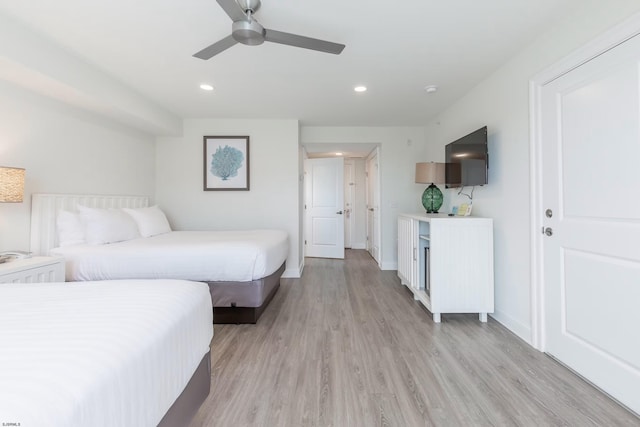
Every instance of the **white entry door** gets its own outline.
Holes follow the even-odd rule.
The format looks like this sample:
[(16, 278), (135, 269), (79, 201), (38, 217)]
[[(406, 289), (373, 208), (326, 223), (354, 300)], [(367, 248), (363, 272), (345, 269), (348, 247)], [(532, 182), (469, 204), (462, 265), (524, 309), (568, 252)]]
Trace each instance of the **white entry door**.
[(543, 237), (544, 291), (544, 350), (570, 367), (634, 411), (640, 414), (640, 242), (640, 96), (640, 36), (637, 36), (542, 86), (541, 94), (542, 207), (545, 213), (543, 224), (548, 234)]
[(305, 181), (306, 235), (305, 239), (306, 245), (305, 255), (309, 257), (334, 258), (344, 259), (344, 191), (343, 187), (344, 175), (344, 158), (305, 159)]

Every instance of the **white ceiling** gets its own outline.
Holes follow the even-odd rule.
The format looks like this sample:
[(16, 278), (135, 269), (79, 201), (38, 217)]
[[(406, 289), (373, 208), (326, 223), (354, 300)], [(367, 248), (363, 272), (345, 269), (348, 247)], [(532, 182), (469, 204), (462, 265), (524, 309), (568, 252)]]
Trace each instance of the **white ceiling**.
[[(0, 12), (12, 17), (129, 86), (147, 98), (182, 118), (264, 118), (299, 119), (303, 125), (359, 126), (420, 125), (454, 102), (556, 21), (580, 5), (581, 0), (406, 0), (402, 2), (387, 0), (264, 0), (256, 18), (267, 28), (347, 44), (341, 56), (268, 43), (253, 48), (239, 44), (207, 61), (193, 58), (192, 54), (230, 34), (232, 22), (214, 0), (57, 0), (0, 0)], [(211, 83), (216, 89), (205, 93), (197, 87), (203, 82)], [(370, 89), (360, 95), (352, 91), (356, 84), (364, 84)], [(438, 92), (428, 95), (423, 88), (431, 83), (439, 86)]]

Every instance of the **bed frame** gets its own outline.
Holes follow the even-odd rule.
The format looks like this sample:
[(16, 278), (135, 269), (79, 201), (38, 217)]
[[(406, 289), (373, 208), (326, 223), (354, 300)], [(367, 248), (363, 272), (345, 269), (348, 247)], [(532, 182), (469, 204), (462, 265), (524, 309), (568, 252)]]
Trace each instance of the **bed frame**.
[[(50, 250), (58, 246), (56, 231), (56, 214), (61, 210), (77, 212), (77, 205), (98, 208), (137, 208), (149, 206), (149, 196), (113, 195), (42, 194), (32, 194), (30, 251), (35, 255), (47, 256)], [(277, 271), (266, 277), (249, 282), (208, 282), (212, 298), (214, 323), (225, 324), (241, 324), (248, 323), (255, 324), (279, 288), (280, 280), (285, 268), (284, 263)]]
[(208, 282), (214, 308), (213, 314), (214, 324), (255, 324), (277, 291), (280, 285), (280, 279), (285, 269), (285, 262), (275, 272), (266, 277), (249, 282)]
[(180, 427), (188, 425), (191, 420), (195, 415), (202, 404), (210, 393), (211, 371), (211, 357), (209, 351), (205, 355), (183, 391), (170, 408), (157, 427)]

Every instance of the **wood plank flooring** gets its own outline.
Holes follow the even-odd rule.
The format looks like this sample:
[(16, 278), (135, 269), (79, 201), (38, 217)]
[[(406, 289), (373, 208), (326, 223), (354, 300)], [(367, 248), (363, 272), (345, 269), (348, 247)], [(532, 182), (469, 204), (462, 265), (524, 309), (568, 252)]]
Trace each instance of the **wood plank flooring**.
[(347, 250), (345, 260), (307, 259), (302, 279), (283, 279), (280, 289), (256, 325), (216, 325), (212, 346), (212, 387), (210, 395), (192, 422), (190, 427), (209, 426), (355, 426), (640, 426), (639, 419), (546, 355), (535, 350), (490, 318), (487, 324), (480, 323), (475, 315), (442, 315), (442, 324), (433, 324), (430, 315), (399, 282), (395, 271), (381, 271), (365, 251)]

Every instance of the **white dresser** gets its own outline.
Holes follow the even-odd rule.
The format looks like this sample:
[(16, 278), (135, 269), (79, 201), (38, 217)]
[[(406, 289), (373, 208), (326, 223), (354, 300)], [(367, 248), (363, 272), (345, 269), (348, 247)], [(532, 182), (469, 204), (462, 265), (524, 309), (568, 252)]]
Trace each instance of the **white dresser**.
[(24, 283), (47, 282), (65, 282), (65, 265), (64, 258), (56, 257), (33, 257), (25, 259), (17, 259), (0, 264), (0, 283)]
[(448, 216), (444, 214), (401, 214), (398, 218), (398, 275), (402, 283), (412, 291), (415, 299), (419, 301), (432, 313), (434, 322), (441, 322), (441, 313), (479, 313), (480, 321), (487, 322), (487, 313), (492, 313), (494, 309), (493, 229), (493, 220), (488, 218)]

